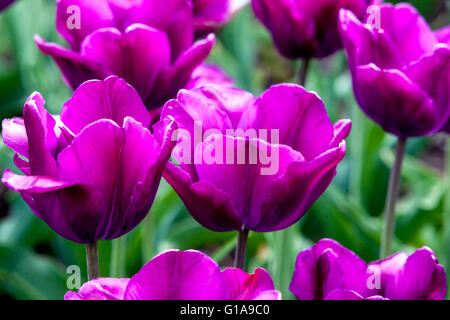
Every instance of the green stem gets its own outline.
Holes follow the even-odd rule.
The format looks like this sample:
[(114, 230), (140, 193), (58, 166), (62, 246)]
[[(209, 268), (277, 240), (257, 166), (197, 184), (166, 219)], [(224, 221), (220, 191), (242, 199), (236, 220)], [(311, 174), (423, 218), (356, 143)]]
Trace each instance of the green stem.
[[(444, 236), (443, 234), (444, 239), (442, 248), (447, 251), (444, 253), (446, 260), (445, 259), (446, 271), (450, 270), (450, 137), (447, 137), (446, 140), (446, 182), (446, 188), (447, 186), (445, 201), (443, 223), (444, 221)], [(450, 289), (450, 277), (448, 277), (448, 286)], [(450, 290), (448, 290), (447, 297), (450, 297)]]
[(357, 132), (357, 134), (353, 135), (351, 140), (350, 138), (350, 147), (352, 166), (352, 172), (350, 180), (350, 196), (357, 201), (360, 206), (363, 202), (362, 193), (362, 185), (365, 155), (365, 149), (364, 145), (367, 128), (367, 123), (364, 115), (357, 104), (353, 102), (352, 111), (352, 120), (353, 132)]
[(146, 263), (153, 257), (154, 253), (154, 220), (150, 213), (142, 223), (141, 226), (141, 243), (143, 263), (145, 264)]
[(113, 240), (112, 243), (111, 262), (110, 269), (110, 273), (111, 277), (126, 277), (126, 235), (121, 237)]
[(98, 249), (98, 245), (96, 241), (93, 242), (88, 244), (86, 244), (86, 255), (87, 265), (88, 279), (89, 281), (99, 277), (99, 270)]
[(244, 227), (243, 228), (238, 234), (237, 244), (235, 252), (235, 256), (234, 265), (235, 268), (239, 268), (245, 271), (245, 264), (246, 254), (247, 242), (249, 234), (249, 230)]
[(274, 242), (273, 249), (275, 257), (273, 257), (274, 282), (277, 287), (282, 293), (283, 299), (290, 299), (291, 295), (289, 290), (289, 286), (294, 269), (295, 259), (295, 254), (293, 251), (293, 244), (297, 226), (297, 224), (285, 229), (274, 233)]
[(305, 58), (300, 68), (298, 81), (301, 86), (305, 87), (306, 83), (307, 75), (309, 67), (310, 60), (309, 58)]
[(398, 195), (401, 177), (401, 170), (406, 147), (406, 139), (402, 138), (399, 138), (397, 144), (395, 158), (393, 166), (390, 176), (389, 184), (385, 209), (385, 222), (382, 239), (381, 240), (380, 257), (383, 258), (387, 256), (391, 253), (392, 247), (392, 242), (394, 237), (395, 227), (395, 212), (396, 202)]

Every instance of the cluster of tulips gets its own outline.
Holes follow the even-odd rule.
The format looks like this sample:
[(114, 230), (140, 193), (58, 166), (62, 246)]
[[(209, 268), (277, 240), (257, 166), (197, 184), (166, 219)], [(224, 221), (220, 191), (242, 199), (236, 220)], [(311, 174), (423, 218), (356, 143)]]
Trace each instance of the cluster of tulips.
[[(1, 182), (21, 195), (33, 212), (63, 238), (86, 245), (89, 281), (76, 292), (68, 291), (64, 299), (282, 299), (267, 271), (259, 268), (250, 274), (245, 272), (246, 243), (250, 231), (271, 232), (285, 229), (299, 221), (330, 184), (346, 151), (345, 141), (351, 130), (351, 120), (341, 120), (333, 124), (320, 97), (304, 88), (309, 60), (329, 56), (342, 48), (346, 51), (356, 99), (364, 112), (387, 132), (398, 137), (396, 159), (392, 171), (386, 206), (386, 222), (381, 249), (381, 260), (368, 263), (332, 239), (324, 239), (298, 255), (290, 287), (291, 292), (299, 299), (383, 300), (388, 299), (444, 299), (446, 292), (446, 273), (431, 249), (424, 247), (411, 254), (391, 252), (401, 164), (407, 138), (450, 132), (450, 26), (434, 32), (410, 4), (391, 5), (369, 0), (332, 1), (328, 0), (252, 0), (251, 5), (256, 16), (271, 33), (277, 49), (286, 58), (303, 60), (299, 84), (285, 83), (273, 86), (258, 97), (234, 87), (233, 80), (217, 67), (204, 63), (215, 43), (214, 31), (231, 19), (235, 9), (232, 1), (216, 0), (123, 0), (57, 0), (56, 28), (71, 48), (66, 48), (35, 37), (36, 44), (42, 53), (51, 57), (58, 66), (66, 83), (74, 90), (73, 95), (64, 105), (60, 115), (50, 115), (41, 94), (33, 93), (24, 104), (23, 118), (5, 119), (2, 125), (2, 139), (15, 152), (14, 162), (22, 175), (6, 169)], [(175, 190), (194, 219), (204, 227), (217, 232), (237, 231), (238, 235), (234, 267), (223, 270), (210, 257), (198, 251), (169, 250), (156, 256), (131, 278), (100, 278), (98, 271), (97, 241), (116, 239), (134, 229), (150, 211), (162, 177)]]

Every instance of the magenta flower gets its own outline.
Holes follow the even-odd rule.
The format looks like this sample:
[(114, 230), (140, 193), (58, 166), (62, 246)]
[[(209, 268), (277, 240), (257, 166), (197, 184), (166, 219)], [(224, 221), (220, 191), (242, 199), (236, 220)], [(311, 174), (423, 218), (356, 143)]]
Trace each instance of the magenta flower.
[(247, 274), (239, 269), (227, 269), (221, 272), (218, 264), (206, 255), (198, 251), (190, 250), (186, 251), (168, 250), (152, 259), (135, 275), (130, 279), (99, 278), (85, 283), (78, 292), (68, 291), (65, 296), (65, 300), (277, 300), (281, 299), (281, 294), (275, 290), (271, 277), (265, 270), (258, 268), (254, 274)]
[(86, 80), (93, 79), (102, 79), (111, 75), (120, 76), (136, 88), (147, 107), (158, 115), (158, 108), (175, 95), (189, 80), (192, 72), (199, 66), (208, 55), (214, 45), (214, 36), (210, 35), (205, 39), (193, 43), (194, 35), (194, 18), (192, 4), (190, 0), (166, 0), (162, 6), (160, 0), (137, 1), (91, 0), (58, 0), (57, 5), (57, 17), (56, 26), (58, 31), (71, 46), (71, 51), (54, 44), (47, 43), (37, 35), (35, 40), (40, 50), (53, 58), (61, 70), (65, 81), (74, 89)]
[(340, 29), (343, 43), (346, 51), (353, 80), (353, 85), (356, 98), (364, 112), (386, 131), (402, 138), (432, 134), (443, 129), (450, 132), (450, 124), (445, 127), (450, 115), (450, 102), (448, 94), (450, 83), (450, 53), (448, 28), (435, 33), (430, 29), (423, 17), (410, 4), (400, 4), (396, 5), (386, 4), (378, 7), (379, 26), (374, 19), (371, 24), (364, 24), (351, 12), (343, 9), (340, 14)]
[(50, 115), (44, 108), (45, 101), (39, 93), (32, 94), (25, 104), (22, 118), (7, 119), (3, 121), (3, 142), (15, 151), (14, 161), (16, 165), (25, 175), (18, 175), (7, 169), (3, 175), (2, 182), (14, 191), (19, 192), (36, 215), (42, 219), (62, 237), (80, 243), (90, 243), (96, 240), (103, 240), (116, 238), (132, 230), (148, 213), (159, 185), (162, 173), (173, 147), (170, 137), (174, 128), (173, 123), (164, 129), (168, 138), (158, 143), (147, 128), (150, 123), (150, 116), (136, 91), (123, 80), (116, 77), (111, 77), (103, 81), (89, 81), (80, 86), (64, 106), (60, 117)]
[(366, 0), (319, 0), (315, 1), (305, 0), (252, 0), (252, 4), (253, 10), (256, 16), (271, 33), (276, 46), (281, 54), (287, 58), (293, 59), (302, 58), (309, 58), (313, 57), (320, 58), (330, 55), (342, 48), (337, 25), (338, 13), (341, 8), (349, 9), (361, 18), (365, 15), (368, 5), (374, 1)]
[(230, 0), (192, 0), (194, 8), (194, 20), (195, 30), (196, 34), (203, 35), (208, 33), (213, 32), (227, 22), (230, 17), (231, 13)]
[[(181, 89), (176, 100), (169, 101), (162, 110), (161, 122), (155, 125), (156, 131), (165, 118), (175, 119), (180, 141), (172, 154), (180, 166), (168, 162), (164, 176), (180, 196), (194, 218), (205, 227), (215, 231), (249, 230), (268, 232), (286, 228), (298, 221), (328, 186), (336, 173), (336, 167), (345, 155), (345, 144), (343, 140), (349, 133), (351, 124), (348, 120), (340, 121), (333, 126), (319, 97), (297, 85), (283, 84), (271, 88), (258, 98), (243, 90), (209, 85), (189, 91)], [(251, 158), (250, 150), (258, 159)]]
[(402, 252), (377, 262), (373, 262), (368, 265), (353, 252), (331, 239), (322, 239), (312, 247), (299, 253), (296, 263), (296, 268), (290, 286), (290, 291), (300, 300), (360, 300), (364, 299), (371, 300), (397, 299), (406, 300), (414, 300), (418, 299), (437, 300), (445, 298), (446, 288), (446, 276), (443, 266), (439, 265), (436, 257), (431, 249), (425, 247), (417, 250), (410, 256)]

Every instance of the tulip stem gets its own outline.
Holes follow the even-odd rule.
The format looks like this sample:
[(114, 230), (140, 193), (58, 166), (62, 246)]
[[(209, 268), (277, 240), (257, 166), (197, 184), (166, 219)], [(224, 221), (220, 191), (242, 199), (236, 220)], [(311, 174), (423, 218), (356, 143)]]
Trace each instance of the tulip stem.
[(309, 58), (305, 58), (300, 68), (299, 74), (299, 78), (298, 80), (300, 85), (304, 87), (305, 87), (308, 70), (310, 62), (310, 60)]
[(390, 175), (389, 184), (385, 209), (385, 223), (382, 237), (381, 242), (380, 253), (380, 257), (383, 258), (387, 257), (391, 253), (392, 247), (392, 242), (394, 237), (395, 227), (395, 212), (396, 202), (398, 195), (401, 177), (401, 173), (402, 165), (406, 147), (406, 142), (407, 140), (403, 138), (399, 138), (397, 144), (394, 162), (393, 167)]
[(89, 281), (99, 277), (99, 267), (98, 250), (98, 246), (97, 241), (94, 241), (94, 242), (86, 244), (86, 255), (87, 265), (88, 279)]
[(249, 230), (244, 227), (243, 227), (241, 231), (239, 231), (238, 236), (236, 248), (235, 252), (235, 256), (234, 267), (245, 271), (246, 250), (248, 237), (249, 235)]

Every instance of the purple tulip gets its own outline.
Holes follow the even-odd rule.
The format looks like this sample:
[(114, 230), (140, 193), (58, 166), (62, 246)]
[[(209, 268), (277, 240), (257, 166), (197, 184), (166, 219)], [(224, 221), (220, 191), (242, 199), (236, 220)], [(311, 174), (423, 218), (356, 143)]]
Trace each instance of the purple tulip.
[(413, 300), (417, 299), (438, 300), (445, 298), (446, 288), (446, 276), (443, 266), (439, 265), (436, 257), (431, 249), (425, 247), (417, 250), (411, 255), (401, 252), (380, 261), (373, 262), (368, 265), (353, 252), (331, 239), (322, 239), (317, 244), (306, 250), (300, 252), (297, 258), (295, 271), (290, 286), (290, 291), (300, 300), (360, 300), (364, 299), (371, 300), (383, 300), (387, 299), (398, 300)]
[(4, 10), (14, 2), (16, 0), (0, 0), (0, 11), (3, 11)]
[(194, 19), (195, 31), (197, 35), (203, 35), (208, 33), (213, 32), (218, 28), (227, 22), (230, 17), (230, 0), (192, 0), (194, 8)]
[(96, 1), (86, 0), (58, 0), (57, 5), (57, 17), (56, 26), (58, 31), (71, 46), (71, 50), (46, 42), (36, 35), (35, 41), (43, 53), (52, 57), (60, 68), (67, 83), (74, 89), (86, 80), (93, 79), (102, 79), (111, 75), (120, 76), (136, 88), (147, 107), (155, 112), (155, 121), (159, 113), (158, 108), (175, 95), (189, 81), (191, 74), (203, 61), (208, 55), (214, 45), (214, 35), (210, 35), (205, 39), (194, 42), (194, 18), (191, 0), (166, 0), (162, 6), (160, 0), (134, 1), (100, 0)]
[[(269, 232), (286, 228), (298, 221), (328, 186), (336, 173), (336, 167), (345, 155), (345, 143), (343, 139), (348, 135), (351, 125), (349, 120), (340, 121), (333, 126), (319, 97), (297, 85), (283, 84), (271, 88), (258, 98), (243, 90), (209, 85), (189, 91), (181, 89), (176, 100), (169, 101), (164, 107), (161, 117), (175, 119), (180, 141), (172, 154), (180, 166), (168, 162), (164, 176), (180, 196), (195, 219), (205, 227), (215, 231), (227, 231), (248, 229), (260, 232)], [(222, 146), (225, 153), (212, 155), (214, 162), (208, 161), (207, 154)], [(250, 150), (258, 154), (259, 160), (253, 162), (248, 158)], [(269, 159), (261, 159), (263, 153), (270, 154)], [(245, 159), (239, 159), (239, 155), (245, 155)], [(156, 132), (159, 124), (155, 124)]]
[(450, 114), (450, 102), (448, 92), (450, 85), (450, 52), (448, 27), (436, 33), (430, 29), (423, 17), (410, 4), (400, 4), (396, 5), (386, 4), (377, 7), (373, 16), (365, 25), (351, 12), (343, 9), (340, 13), (340, 30), (344, 46), (347, 53), (356, 98), (364, 112), (386, 131), (402, 138), (428, 135), (444, 129), (450, 133), (450, 124), (447, 124)]
[(94, 241), (117, 238), (133, 229), (148, 213), (159, 185), (162, 173), (173, 147), (170, 137), (174, 128), (173, 123), (164, 129), (168, 138), (158, 143), (147, 128), (150, 123), (150, 117), (137, 92), (123, 80), (116, 77), (110, 77), (103, 81), (94, 80), (86, 82), (78, 88), (64, 106), (60, 117), (50, 115), (44, 107), (45, 101), (39, 93), (34, 93), (25, 104), (22, 118), (7, 119), (3, 121), (3, 142), (15, 151), (14, 161), (16, 165), (25, 175), (18, 175), (7, 169), (3, 175), (2, 182), (14, 191), (19, 192), (35, 214), (42, 219), (62, 237), (80, 243), (90, 243)]
[(332, 54), (342, 48), (337, 25), (338, 13), (341, 8), (345, 8), (350, 10), (355, 13), (358, 17), (362, 18), (366, 12), (369, 4), (374, 2), (369, 0), (319, 0), (315, 1), (307, 0), (252, 0), (252, 4), (253, 10), (256, 16), (271, 33), (276, 46), (282, 55), (291, 59), (316, 57), (321, 58)]
[(275, 290), (271, 277), (265, 270), (258, 268), (254, 274), (247, 274), (239, 269), (227, 269), (221, 272), (218, 264), (206, 255), (198, 251), (190, 250), (186, 251), (168, 250), (152, 259), (135, 275), (130, 279), (99, 278), (85, 283), (77, 293), (68, 290), (65, 296), (65, 300), (277, 300), (281, 299), (281, 294)]

